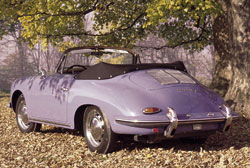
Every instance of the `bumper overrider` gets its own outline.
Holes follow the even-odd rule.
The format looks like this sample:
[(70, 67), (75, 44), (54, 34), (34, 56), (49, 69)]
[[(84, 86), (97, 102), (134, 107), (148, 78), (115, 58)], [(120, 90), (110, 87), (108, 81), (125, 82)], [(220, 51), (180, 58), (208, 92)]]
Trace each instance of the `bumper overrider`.
[(116, 119), (116, 122), (123, 125), (135, 127), (146, 128), (156, 128), (163, 127), (165, 128), (164, 132), (164, 136), (167, 138), (173, 138), (176, 130), (179, 125), (192, 124), (214, 123), (221, 123), (224, 125), (223, 126), (219, 131), (225, 132), (228, 131), (232, 124), (232, 121), (238, 119), (238, 116), (234, 116), (232, 115), (230, 110), (227, 106), (223, 106), (222, 113), (225, 116), (214, 118), (194, 119), (190, 119), (186, 120), (178, 119), (177, 115), (174, 109), (172, 108), (168, 108), (168, 112), (166, 116), (169, 119), (166, 121), (161, 121), (141, 120), (137, 120), (133, 119), (133, 120)]

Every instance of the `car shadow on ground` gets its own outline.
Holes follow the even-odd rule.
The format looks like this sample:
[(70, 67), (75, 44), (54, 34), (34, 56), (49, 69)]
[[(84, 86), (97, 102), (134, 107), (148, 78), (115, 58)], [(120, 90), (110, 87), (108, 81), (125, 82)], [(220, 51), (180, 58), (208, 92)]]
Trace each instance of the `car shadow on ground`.
[(57, 127), (48, 126), (50, 127), (48, 128), (43, 128), (39, 131), (42, 133), (48, 134), (52, 133), (59, 134), (68, 134), (76, 136), (83, 136), (83, 133), (81, 131), (68, 129)]
[[(132, 140), (124, 139), (120, 139), (115, 145), (114, 151), (117, 152), (123, 150), (133, 151), (134, 149), (141, 150), (148, 148), (153, 149), (160, 149), (178, 151), (178, 150), (187, 151), (195, 151), (199, 152), (201, 149), (207, 151), (217, 151), (225, 149), (228, 149), (232, 147), (235, 149), (240, 149), (246, 147), (250, 147), (250, 120), (245, 118), (241, 118), (238, 120), (233, 122), (233, 127), (228, 132), (224, 133), (219, 132), (214, 135), (210, 136), (205, 143), (197, 143), (194, 141), (189, 142), (185, 142), (179, 139), (171, 139), (162, 141), (158, 143), (151, 144), (139, 142), (136, 142)], [(56, 127), (49, 127), (51, 128), (41, 130), (42, 133), (69, 134), (76, 136), (82, 136), (83, 134), (82, 132), (74, 130), (70, 130)]]

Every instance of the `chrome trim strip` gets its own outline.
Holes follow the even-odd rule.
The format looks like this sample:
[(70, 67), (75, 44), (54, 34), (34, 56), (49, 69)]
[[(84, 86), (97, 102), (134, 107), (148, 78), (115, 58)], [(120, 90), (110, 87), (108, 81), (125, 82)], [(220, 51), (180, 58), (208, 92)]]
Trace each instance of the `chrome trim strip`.
[(233, 121), (234, 120), (237, 120), (241, 117), (237, 116), (232, 116)]
[(131, 126), (141, 127), (145, 127), (160, 126), (166, 126), (170, 124), (170, 122), (168, 121), (146, 121), (134, 120), (130, 120), (116, 119), (116, 122), (120, 124)]
[(225, 118), (223, 117), (219, 118), (214, 118), (200, 119), (186, 120), (179, 120), (179, 123), (184, 124), (191, 124), (202, 123), (217, 122), (224, 122), (225, 120)]
[(62, 126), (66, 127), (70, 127), (70, 125), (58, 123), (57, 122), (53, 122), (44, 120), (32, 119), (34, 118), (29, 118), (29, 121), (38, 122), (40, 122), (46, 124), (50, 124)]
[[(116, 119), (116, 122), (120, 124), (131, 126), (140, 127), (154, 127), (163, 126), (167, 126), (171, 123), (168, 121), (156, 121), (148, 120), (150, 121), (142, 120), (130, 120)], [(222, 118), (212, 118), (202, 119), (184, 120), (178, 120), (178, 125), (188, 124), (205, 123), (219, 122), (223, 122), (226, 121), (225, 117), (220, 117)]]

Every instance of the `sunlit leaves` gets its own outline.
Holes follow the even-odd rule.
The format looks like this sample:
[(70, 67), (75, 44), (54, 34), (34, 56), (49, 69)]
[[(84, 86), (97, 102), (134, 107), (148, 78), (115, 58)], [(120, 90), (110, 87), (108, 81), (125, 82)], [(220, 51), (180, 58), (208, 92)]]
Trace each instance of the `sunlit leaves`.
[(149, 28), (152, 30), (157, 30), (161, 37), (165, 38), (167, 40), (168, 46), (175, 46), (180, 44), (187, 48), (200, 49), (212, 42), (211, 18), (221, 13), (222, 11), (220, 6), (216, 0), (153, 0), (148, 6), (147, 11), (147, 22), (144, 23), (144, 28)]
[[(153, 0), (153, 2), (152, 3), (148, 5), (147, 12), (147, 16), (149, 20), (144, 24), (146, 28), (146, 26), (154, 24), (158, 24), (159, 22), (166, 21), (166, 16), (168, 19), (171, 15), (171, 17), (179, 18), (183, 16), (193, 20), (201, 19), (203, 23), (205, 20), (205, 16), (213, 16), (219, 14), (221, 11), (220, 5), (215, 1), (217, 0)], [(163, 20), (160, 19), (165, 19)]]
[[(0, 40), (2, 36), (10, 32), (16, 31), (15, 30), (15, 26), (14, 26), (17, 22), (17, 17), (16, 12), (13, 7), (11, 7), (11, 5), (10, 1), (1, 0), (0, 3)], [(12, 6), (15, 6), (14, 3)]]
[[(0, 16), (7, 16), (12, 18), (21, 22), (23, 28), (22, 31), (22, 35), (29, 44), (33, 45), (41, 40), (45, 43), (49, 38), (49, 42), (60, 43), (67, 34), (82, 34), (85, 32), (84, 28), (84, 19), (85, 15), (94, 10), (95, 0), (82, 1), (74, 0), (30, 0), (26, 1), (16, 1), (12, 3), (10, 2), (7, 3), (3, 1), (0, 2), (1, 10)], [(8, 12), (10, 13), (4, 13), (4, 11)]]
[(60, 43), (57, 47), (58, 47), (59, 51), (63, 52), (64, 51), (70, 47), (76, 47), (74, 42), (72, 41), (64, 41)]
[(133, 42), (137, 39), (142, 37), (146, 35), (144, 30), (142, 26), (145, 21), (146, 12), (147, 4), (152, 0), (136, 0), (126, 1), (128, 0), (122, 1), (118, 0), (113, 3), (109, 6), (107, 10), (103, 10), (102, 8), (98, 8), (97, 12), (95, 14), (95, 23), (94, 27), (96, 31), (103, 33), (103, 29), (107, 30), (104, 32), (105, 36), (100, 36), (97, 38), (99, 42), (106, 44), (117, 45), (127, 46), (134, 43)]
[[(211, 18), (220, 13), (221, 9), (216, 0), (126, 0), (119, 0), (115, 1), (111, 0), (29, 0), (25, 1), (16, 1), (5, 3), (5, 1), (0, 1), (0, 19), (7, 16), (9, 20), (17, 20), (21, 22), (22, 26), (22, 36), (29, 44), (33, 45), (42, 40), (45, 47), (48, 42), (57, 45), (64, 41), (66, 37), (71, 40), (77, 37), (79, 44), (83, 44), (125, 46), (131, 46), (136, 40), (146, 36), (150, 33), (154, 33), (165, 39), (168, 44), (162, 44), (172, 47), (180, 45), (186, 48), (201, 49), (212, 41)], [(94, 16), (94, 24), (91, 32), (87, 31), (85, 18), (91, 11)]]
[[(136, 39), (141, 37), (145, 34), (142, 26), (145, 20), (145, 12), (147, 4), (150, 0), (115, 1), (111, 0), (83, 0), (85, 1), (77, 0), (28, 0), (26, 1), (15, 1), (6, 3), (2, 0), (0, 3), (1, 12), (0, 16), (6, 16), (10, 17), (14, 16), (14, 20), (21, 22), (23, 28), (22, 31), (22, 36), (31, 46), (35, 45), (38, 41), (42, 41), (45, 47), (47, 42), (59, 45), (58, 44), (65, 40), (64, 37), (71, 37), (80, 39), (80, 43), (97, 44), (126, 46), (133, 43)], [(85, 29), (86, 27), (85, 16), (94, 11), (95, 19), (95, 24), (93, 28), (93, 31), (89, 32)], [(4, 11), (8, 11), (7, 15)]]

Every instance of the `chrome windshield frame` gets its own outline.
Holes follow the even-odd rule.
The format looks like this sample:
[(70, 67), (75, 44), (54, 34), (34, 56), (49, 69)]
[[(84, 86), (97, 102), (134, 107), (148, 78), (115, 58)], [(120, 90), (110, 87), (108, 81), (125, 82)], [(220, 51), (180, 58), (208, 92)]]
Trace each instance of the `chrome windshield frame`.
[(81, 47), (76, 47), (70, 48), (64, 51), (55, 69), (55, 73), (62, 73), (63, 70), (62, 66), (64, 67), (66, 57), (68, 53), (75, 50), (88, 49), (98, 50), (99, 49), (109, 49), (122, 50), (128, 52), (130, 55), (131, 53), (132, 59), (132, 63), (130, 64), (137, 64), (138, 60), (138, 55), (135, 55), (135, 53), (129, 49), (120, 47), (113, 47), (97, 46), (83, 46)]

